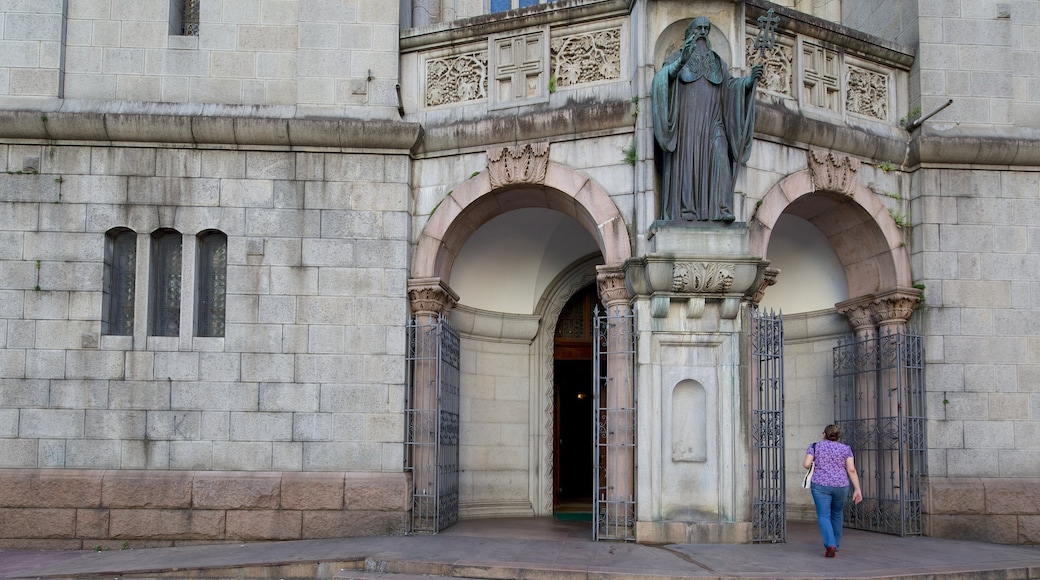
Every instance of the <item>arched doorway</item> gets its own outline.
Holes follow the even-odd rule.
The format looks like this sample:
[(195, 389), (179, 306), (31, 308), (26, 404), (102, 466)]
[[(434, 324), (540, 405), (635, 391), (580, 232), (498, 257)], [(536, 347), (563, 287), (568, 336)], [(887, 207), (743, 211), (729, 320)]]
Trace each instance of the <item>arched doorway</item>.
[(553, 388), (554, 411), (553, 426), (553, 508), (554, 514), (558, 519), (591, 520), (593, 492), (593, 454), (594, 450), (592, 397), (593, 379), (593, 313), (598, 308), (602, 313), (603, 307), (599, 301), (595, 285), (589, 285), (577, 292), (565, 305), (558, 318), (554, 337)]
[[(460, 428), (460, 478), (459, 510), (462, 517), (508, 517), (552, 514), (554, 501), (554, 334), (559, 315), (569, 298), (603, 275), (610, 295), (603, 302), (618, 312), (629, 308), (616, 295), (624, 286), (622, 266), (632, 253), (626, 224), (609, 194), (586, 175), (548, 160), (548, 144), (533, 144), (489, 152), (488, 169), (463, 182), (440, 202), (417, 239), (408, 286), (414, 312), (435, 308), (438, 316), (449, 316), (461, 331), (462, 372)], [(548, 214), (561, 214), (593, 243), (583, 258), (570, 254), (574, 249), (564, 242), (542, 236), (539, 250), (516, 255), (517, 245), (504, 246), (515, 253), (491, 263), (466, 255), (470, 246), (500, 243), (502, 238), (481, 238), (484, 226), (490, 226), (498, 237), (509, 229), (492, 222), (517, 216)], [(487, 304), (472, 304), (469, 288), (456, 294), (454, 290), (469, 285), (497, 295)], [(534, 275), (515, 277), (517, 266), (536, 265)], [(515, 282), (495, 290), (504, 277), (491, 271), (509, 276)], [(539, 217), (536, 228), (547, 222)], [(522, 234), (527, 225), (512, 232)]]
[[(920, 292), (912, 286), (907, 233), (892, 215), (906, 210), (904, 205), (890, 208), (886, 204), (904, 203), (899, 195), (885, 200), (858, 180), (859, 161), (845, 155), (810, 150), (807, 169), (786, 176), (765, 194), (750, 225), (750, 246), (780, 271), (775, 287), (766, 292), (761, 305), (783, 312), (785, 369), (801, 369), (800, 374), (786, 372), (784, 407), (798, 409), (784, 424), (788, 457), (802, 457), (808, 442), (817, 440), (826, 423), (839, 424), (857, 455), (865, 501), (857, 509), (872, 509), (862, 520), (888, 523), (896, 510), (914, 520), (920, 475), (924, 467), (923, 455), (907, 442), (923, 440), (923, 421), (913, 416), (920, 406), (920, 341), (911, 349), (907, 324)], [(788, 493), (788, 517), (809, 521), (815, 516), (810, 497)], [(788, 483), (800, 477), (800, 462), (787, 467)], [(898, 435), (892, 437), (878, 425), (898, 425)], [(891, 343), (900, 354), (892, 358), (883, 353)], [(893, 397), (903, 401), (897, 405), (886, 402)]]

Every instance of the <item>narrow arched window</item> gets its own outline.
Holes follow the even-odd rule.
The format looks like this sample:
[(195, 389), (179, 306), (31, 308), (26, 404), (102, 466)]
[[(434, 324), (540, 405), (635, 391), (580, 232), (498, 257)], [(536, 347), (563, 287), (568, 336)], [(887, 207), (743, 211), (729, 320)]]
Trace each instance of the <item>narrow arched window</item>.
[(222, 232), (210, 230), (200, 233), (197, 240), (196, 279), (196, 322), (195, 335), (203, 337), (224, 337), (225, 319), (227, 256), (227, 236)]
[(179, 332), (181, 287), (182, 237), (180, 233), (174, 230), (163, 229), (153, 232), (151, 242), (149, 327), (149, 336), (177, 336)]
[(106, 233), (104, 255), (102, 321), (102, 335), (131, 335), (133, 331), (135, 302), (136, 248), (136, 233), (131, 230), (123, 228), (115, 228)]

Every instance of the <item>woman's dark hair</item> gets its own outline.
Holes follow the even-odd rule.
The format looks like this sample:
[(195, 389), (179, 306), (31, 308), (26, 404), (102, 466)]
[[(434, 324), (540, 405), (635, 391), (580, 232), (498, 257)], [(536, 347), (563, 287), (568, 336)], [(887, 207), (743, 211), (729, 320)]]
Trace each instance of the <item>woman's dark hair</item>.
[(837, 441), (841, 438), (841, 433), (840, 428), (832, 424), (827, 426), (823, 432), (825, 439), (832, 441)]

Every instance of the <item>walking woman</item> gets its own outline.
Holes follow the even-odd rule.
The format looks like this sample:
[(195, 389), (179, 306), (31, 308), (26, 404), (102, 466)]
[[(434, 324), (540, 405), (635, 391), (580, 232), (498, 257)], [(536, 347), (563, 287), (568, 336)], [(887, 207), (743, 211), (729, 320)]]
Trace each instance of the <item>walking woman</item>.
[(852, 486), (852, 501), (856, 504), (862, 501), (862, 494), (851, 447), (839, 442), (841, 430), (833, 424), (827, 426), (823, 433), (824, 439), (809, 446), (802, 466), (807, 469), (815, 462), (810, 489), (815, 505), (819, 528), (825, 548), (825, 557), (834, 557), (840, 547), (842, 535), (843, 511), (850, 485)]

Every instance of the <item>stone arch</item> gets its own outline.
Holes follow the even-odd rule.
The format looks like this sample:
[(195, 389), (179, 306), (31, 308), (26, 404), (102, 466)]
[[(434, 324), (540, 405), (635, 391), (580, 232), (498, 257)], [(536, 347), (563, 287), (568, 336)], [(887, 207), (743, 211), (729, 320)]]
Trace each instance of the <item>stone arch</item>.
[(750, 250), (753, 255), (765, 256), (772, 230), (780, 216), (785, 212), (809, 221), (827, 237), (844, 267), (850, 298), (873, 296), (898, 289), (909, 289), (912, 284), (909, 256), (899, 227), (886, 207), (869, 188), (854, 179), (832, 187), (818, 188), (810, 168), (789, 175), (778, 182), (765, 194), (750, 224)]
[(547, 162), (543, 180), (492, 186), (492, 170), (485, 170), (463, 183), (443, 200), (433, 214), (420, 235), (412, 265), (411, 278), (416, 279), (438, 279), (449, 285), (452, 266), (456, 257), (468, 238), (483, 224), (500, 214), (519, 208), (540, 207), (559, 211), (575, 219), (596, 241), (607, 267), (618, 268), (631, 256), (630, 238), (623, 217), (607, 193), (588, 176), (561, 164)]

